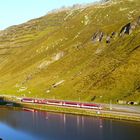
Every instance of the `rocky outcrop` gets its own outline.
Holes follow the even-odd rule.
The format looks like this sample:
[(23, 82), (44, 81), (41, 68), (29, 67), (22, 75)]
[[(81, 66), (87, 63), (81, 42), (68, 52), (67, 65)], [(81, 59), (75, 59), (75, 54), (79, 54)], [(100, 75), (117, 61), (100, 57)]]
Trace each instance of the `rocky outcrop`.
[(92, 40), (95, 42), (103, 42), (105, 40), (107, 44), (111, 42), (111, 40), (115, 35), (117, 33), (113, 32), (109, 35), (108, 35), (101, 31), (102, 32), (97, 32), (93, 34)]
[(120, 32), (120, 36), (124, 36), (122, 35), (127, 34), (129, 35), (131, 32), (131, 23), (128, 23), (124, 26), (123, 26)]
[(107, 44), (110, 43), (111, 39), (111, 37), (109, 36), (107, 36), (106, 41)]
[(133, 30), (137, 28), (140, 24), (140, 15), (136, 20), (130, 23), (128, 23), (121, 28), (120, 32), (120, 36), (122, 36), (126, 34), (128, 35), (132, 33)]
[(93, 34), (92, 40), (95, 42), (101, 42), (104, 36), (104, 33), (102, 32), (97, 32)]
[(108, 44), (111, 43), (112, 40), (115, 36), (116, 38), (116, 35), (119, 37), (121, 37), (125, 35), (130, 35), (136, 28), (140, 26), (140, 15), (135, 21), (131, 22), (128, 23), (123, 26), (119, 32), (119, 36), (117, 35), (118, 33), (113, 31), (114, 32), (112, 32), (109, 34), (107, 34), (102, 31), (98, 31), (93, 34), (92, 40), (95, 42), (101, 42), (105, 41), (107, 45)]
[(112, 32), (110, 38), (113, 38), (116, 34), (116, 32)]

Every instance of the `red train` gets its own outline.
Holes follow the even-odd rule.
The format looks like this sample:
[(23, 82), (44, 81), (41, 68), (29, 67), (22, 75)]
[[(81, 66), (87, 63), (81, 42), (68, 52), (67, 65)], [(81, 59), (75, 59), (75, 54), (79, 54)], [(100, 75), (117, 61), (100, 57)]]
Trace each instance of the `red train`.
[(102, 109), (102, 106), (99, 104), (85, 103), (75, 102), (67, 101), (53, 100), (38, 99), (28, 98), (23, 98), (22, 97), (21, 102), (30, 103), (43, 104), (52, 105), (59, 106), (74, 107), (80, 108), (93, 109)]

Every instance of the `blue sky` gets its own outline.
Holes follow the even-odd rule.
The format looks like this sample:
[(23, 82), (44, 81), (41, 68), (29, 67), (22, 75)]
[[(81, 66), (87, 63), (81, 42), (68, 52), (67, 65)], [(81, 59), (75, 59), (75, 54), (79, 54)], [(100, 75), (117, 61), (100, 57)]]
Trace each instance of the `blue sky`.
[(49, 11), (53, 9), (59, 8), (63, 6), (70, 6), (74, 4), (81, 3), (88, 3), (96, 1), (100, 1), (98, 0), (0, 0), (0, 30), (3, 29), (4, 29), (12, 25), (16, 25), (22, 23), (23, 23), (31, 19), (39, 17), (44, 15)]

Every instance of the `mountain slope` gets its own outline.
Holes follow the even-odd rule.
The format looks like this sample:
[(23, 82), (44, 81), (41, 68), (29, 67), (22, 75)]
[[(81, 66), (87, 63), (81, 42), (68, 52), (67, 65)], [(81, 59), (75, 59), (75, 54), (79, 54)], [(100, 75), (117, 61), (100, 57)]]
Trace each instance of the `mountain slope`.
[(51, 13), (41, 18), (35, 19), (21, 25), (10, 27), (5, 30), (0, 32), (0, 93), (19, 96), (53, 98), (57, 99), (90, 101), (101, 102), (108, 102), (112, 99), (115, 103), (118, 100), (136, 101), (140, 103), (140, 68), (139, 64), (140, 58), (140, 20), (139, 16), (140, 8), (140, 4), (139, 0), (114, 0), (101, 4), (90, 5), (83, 8), (66, 9), (59, 12)]

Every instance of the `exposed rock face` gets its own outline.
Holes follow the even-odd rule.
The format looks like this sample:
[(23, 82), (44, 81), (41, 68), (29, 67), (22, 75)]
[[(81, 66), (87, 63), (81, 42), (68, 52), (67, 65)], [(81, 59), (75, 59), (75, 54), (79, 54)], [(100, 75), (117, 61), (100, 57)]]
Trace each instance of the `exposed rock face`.
[(131, 32), (131, 23), (129, 23), (124, 26), (122, 28), (120, 32), (120, 36), (125, 35), (123, 34), (128, 34), (128, 36)]
[(116, 33), (114, 32), (112, 32), (110, 38), (113, 38), (114, 37)]
[(101, 42), (104, 36), (104, 33), (102, 32), (98, 32), (94, 33), (94, 34), (92, 38), (92, 40), (96, 42), (96, 41)]
[[(102, 42), (104, 37), (105, 39), (104, 40), (107, 44), (111, 43), (112, 39), (119, 33), (113, 31), (113, 32), (110, 33), (110, 35), (107, 34), (102, 31), (97, 31), (99, 32), (95, 32), (93, 35), (92, 40), (95, 42)], [(140, 15), (136, 20), (130, 23), (130, 22), (123, 26), (120, 31), (119, 34), (120, 37), (124, 36), (126, 33), (126, 35), (130, 35), (132, 32), (133, 31), (139, 26), (140, 26)]]
[(109, 36), (107, 36), (106, 41), (107, 44), (111, 42), (110, 41), (111, 37)]
[(140, 25), (140, 15), (137, 20), (137, 24)]
[(113, 32), (112, 31), (111, 35), (108, 35), (103, 32), (98, 32), (94, 33), (94, 34), (92, 38), (93, 41), (96, 42), (102, 42), (104, 38), (107, 44), (111, 42), (111, 40), (115, 35), (117, 33)]
[(59, 53), (54, 54), (54, 56), (52, 56), (50, 60), (45, 60), (41, 62), (41, 64), (37, 67), (40, 69), (46, 68), (46, 67), (55, 62), (62, 58), (64, 55), (64, 53), (63, 52), (59, 52)]
[(104, 33), (102, 31), (99, 36), (99, 42), (101, 42), (104, 36)]
[(138, 20), (136, 20), (131, 23), (129, 23), (122, 27), (122, 28), (120, 32), (120, 36), (123, 36), (124, 34), (128, 34), (128, 35), (132, 33), (132, 31), (140, 25), (140, 16), (136, 19)]
[(97, 32), (93, 34), (92, 40), (95, 41), (96, 41), (97, 36), (98, 34), (98, 32)]

